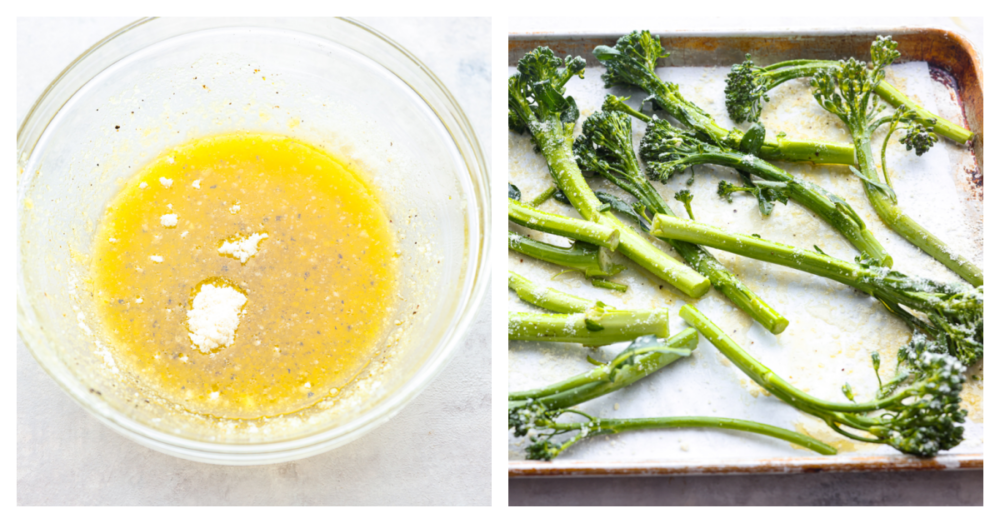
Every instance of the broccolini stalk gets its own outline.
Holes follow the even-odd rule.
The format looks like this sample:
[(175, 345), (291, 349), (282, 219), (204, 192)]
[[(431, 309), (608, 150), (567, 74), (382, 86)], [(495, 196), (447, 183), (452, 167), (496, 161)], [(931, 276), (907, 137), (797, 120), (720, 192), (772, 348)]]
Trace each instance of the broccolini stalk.
[(689, 218), (693, 220), (695, 219), (692, 207), (692, 204), (694, 196), (686, 189), (675, 192), (674, 199), (682, 203), (687, 213)]
[[(727, 78), (726, 92), (726, 106), (730, 116), (737, 123), (748, 121), (755, 122), (759, 120), (763, 103), (770, 100), (767, 92), (792, 79), (810, 77), (820, 72), (833, 70), (840, 67), (839, 61), (819, 60), (794, 60), (781, 62), (763, 67), (756, 66), (747, 53), (745, 62), (733, 66)], [(971, 131), (931, 113), (883, 79), (873, 88), (876, 94), (893, 107), (904, 107), (913, 111), (921, 118), (927, 120), (934, 120), (933, 131), (939, 135), (962, 144), (967, 143), (974, 136)]]
[(549, 409), (560, 409), (578, 405), (626, 387), (683, 357), (687, 357), (698, 345), (698, 334), (695, 329), (689, 328), (665, 341), (652, 335), (637, 338), (610, 362), (597, 365), (594, 369), (542, 388), (509, 393), (508, 398), (508, 407), (510, 419), (515, 419), (514, 414), (516, 410), (532, 403), (543, 404)]
[[(783, 429), (748, 421), (719, 418), (687, 417), (599, 420), (586, 416), (589, 422), (577, 424), (557, 423), (555, 419), (566, 413), (578, 412), (569, 408), (624, 388), (691, 353), (697, 347), (698, 335), (696, 329), (688, 328), (668, 340), (658, 340), (654, 335), (638, 338), (610, 362), (600, 365), (589, 371), (543, 388), (510, 393), (508, 397), (508, 427), (519, 437), (531, 434), (532, 444), (528, 449), (530, 459), (552, 459), (571, 445), (590, 435), (645, 429), (692, 427), (719, 428), (752, 432), (778, 438), (824, 454), (836, 454), (834, 449), (812, 438)], [(578, 435), (567, 442), (557, 444), (551, 441), (553, 436), (580, 430)], [(544, 439), (538, 437), (540, 432)]]
[(573, 131), (579, 112), (573, 98), (565, 95), (565, 84), (574, 76), (582, 77), (585, 65), (581, 57), (568, 58), (564, 61), (556, 57), (548, 47), (540, 47), (522, 57), (518, 64), (518, 72), (508, 79), (508, 100), (509, 128), (516, 132), (528, 131), (538, 149), (545, 158), (554, 181), (584, 219), (612, 227), (620, 231), (619, 251), (656, 276), (671, 284), (687, 295), (696, 298), (705, 294), (711, 288), (708, 279), (669, 256), (616, 218), (597, 198), (586, 183), (574, 158), (572, 149)]
[(619, 243), (619, 231), (614, 228), (601, 224), (545, 212), (522, 204), (518, 201), (508, 198), (508, 220), (528, 228), (569, 238), (579, 240), (606, 248), (612, 251), (616, 249)]
[(533, 207), (538, 207), (544, 203), (555, 194), (558, 190), (557, 186), (551, 185), (544, 191), (538, 195), (529, 202), (529, 205)]
[[(673, 215), (672, 210), (641, 171), (632, 146), (631, 118), (626, 114), (612, 109), (625, 105), (621, 99), (609, 96), (605, 103), (605, 111), (596, 112), (586, 119), (583, 125), (583, 132), (576, 140), (574, 146), (578, 163), (583, 170), (596, 172), (636, 197), (645, 208), (654, 213)], [(753, 292), (706, 250), (696, 245), (684, 242), (668, 241), (688, 263), (711, 281), (712, 285), (753, 318), (774, 334), (780, 334), (788, 326), (788, 321)]]
[[(818, 252), (805, 250), (769, 241), (756, 237), (730, 233), (717, 227), (660, 214), (654, 218), (651, 234), (661, 238), (682, 240), (785, 266), (837, 281), (853, 287), (878, 299), (891, 311), (913, 327), (926, 334), (963, 364), (970, 365), (983, 357), (983, 287), (973, 288), (964, 283), (944, 284), (921, 278), (914, 278), (864, 261), (853, 263), (840, 260)], [(926, 320), (918, 318), (906, 309), (913, 310), (926, 316)]]
[[(601, 435), (616, 434), (638, 430), (677, 428), (711, 428), (754, 433), (786, 441), (824, 455), (833, 455), (837, 453), (834, 448), (809, 436), (771, 425), (751, 421), (726, 418), (689, 416), (671, 417), (619, 419), (597, 418), (578, 410), (568, 409), (550, 411), (539, 405), (522, 409), (519, 413), (523, 421), (514, 427), (516, 435), (527, 435), (531, 433), (530, 439), (531, 443), (526, 449), (528, 459), (549, 461), (557, 457), (569, 448), (585, 439)], [(560, 422), (556, 419), (566, 414), (575, 414), (586, 418), (584, 422)], [(570, 438), (557, 443), (553, 438), (572, 433)]]
[[(602, 77), (607, 88), (619, 84), (635, 86), (647, 92), (660, 107), (683, 124), (693, 130), (710, 143), (736, 149), (745, 134), (737, 129), (730, 130), (719, 126), (709, 114), (682, 96), (677, 85), (661, 80), (655, 72), (656, 63), (659, 58), (666, 58), (669, 54), (663, 48), (658, 37), (645, 30), (631, 33), (620, 38), (614, 48), (599, 45), (594, 51), (595, 56), (607, 67), (607, 71)], [(760, 151), (760, 156), (767, 160), (806, 161), (817, 163), (854, 164), (854, 151), (850, 145), (807, 141), (793, 141), (780, 138), (775, 141), (765, 141)]]
[(886, 267), (892, 267), (892, 259), (850, 205), (843, 199), (808, 181), (795, 177), (755, 155), (756, 145), (763, 141), (764, 128), (756, 124), (747, 134), (739, 149), (717, 146), (701, 140), (694, 132), (680, 130), (665, 120), (653, 118), (640, 144), (640, 156), (647, 163), (648, 175), (664, 182), (674, 175), (696, 165), (709, 164), (731, 167), (749, 175), (753, 175), (777, 185), (769, 187), (781, 197), (791, 198), (816, 214), (842, 234), (860, 253)]
[(600, 302), (584, 299), (550, 288), (538, 285), (512, 271), (508, 271), (508, 285), (523, 301), (544, 309), (560, 313), (573, 313), (584, 312), (596, 306), (604, 306)]
[[(946, 354), (928, 351), (911, 361), (912, 371), (899, 378), (894, 393), (866, 402), (837, 403), (816, 398), (796, 388), (749, 355), (719, 328), (695, 308), (685, 304), (679, 313), (745, 374), (776, 397), (803, 412), (823, 420), (831, 429), (849, 438), (864, 442), (886, 444), (902, 452), (923, 457), (935, 456), (939, 451), (953, 448), (962, 442), (966, 412), (960, 408), (960, 395), (964, 379), (964, 367), (954, 358)], [(849, 386), (844, 386), (845, 393), (852, 399)]]
[(665, 338), (669, 335), (668, 316), (668, 309), (636, 310), (607, 310), (597, 305), (583, 313), (569, 314), (556, 314), (512, 312), (508, 315), (508, 340), (579, 343), (589, 346), (600, 346), (625, 341), (633, 340), (641, 336), (652, 335)]
[(877, 170), (871, 143), (872, 133), (884, 123), (893, 123), (893, 129), (902, 121), (910, 130), (902, 141), (907, 144), (907, 149), (914, 148), (919, 156), (933, 144), (922, 126), (929, 123), (905, 108), (890, 116), (880, 116), (883, 107), (875, 96), (875, 87), (881, 83), (885, 74), (884, 69), (898, 57), (897, 44), (889, 37), (879, 36), (871, 46), (872, 66), (852, 58), (845, 62), (839, 62), (837, 68), (817, 72), (811, 79), (815, 98), (822, 107), (839, 117), (853, 136), (860, 172), (854, 171), (862, 180), (866, 194), (881, 219), (894, 231), (975, 286), (983, 285), (983, 275), (981, 270), (903, 212), (897, 204), (895, 194), (888, 184), (888, 176), (883, 183)]
[(512, 250), (537, 259), (582, 272), (589, 277), (596, 277), (611, 276), (623, 270), (623, 266), (612, 263), (611, 254), (608, 250), (588, 243), (576, 242), (570, 247), (561, 247), (531, 239), (512, 231), (508, 231), (508, 247)]

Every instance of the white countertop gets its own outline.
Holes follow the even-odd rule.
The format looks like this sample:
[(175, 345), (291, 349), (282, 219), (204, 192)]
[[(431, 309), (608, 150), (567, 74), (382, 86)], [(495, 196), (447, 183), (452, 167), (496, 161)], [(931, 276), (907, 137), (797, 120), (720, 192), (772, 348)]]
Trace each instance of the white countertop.
[[(396, 417), (354, 443), (308, 459), (270, 466), (234, 467), (201, 464), (167, 456), (133, 443), (99, 423), (67, 396), (37, 364), (18, 337), (17, 348), (17, 501), (19, 505), (420, 505), (439, 504), (483, 505), (491, 502), (490, 457), (490, 298), (488, 294), (464, 344), (442, 374)], [(446, 84), (467, 113), (490, 161), (490, 19), (361, 19), (414, 53)], [(17, 24), (17, 118), (19, 124), (42, 91), (66, 65), (98, 40), (132, 20), (125, 18), (21, 18)]]
[(548, 32), (563, 33), (627, 33), (640, 28), (656, 31), (728, 31), (735, 32), (745, 31), (816, 30), (830, 29), (834, 30), (871, 28), (876, 29), (887, 29), (903, 27), (933, 27), (950, 30), (967, 38), (981, 55), (983, 51), (984, 37), (983, 18), (969, 17), (877, 17), (783, 17), (770, 15), (750, 17), (688, 17), (682, 16), (660, 17), (620, 17), (605, 18), (601, 17), (577, 18), (570, 17), (548, 18), (510, 18), (507, 25), (509, 33)]

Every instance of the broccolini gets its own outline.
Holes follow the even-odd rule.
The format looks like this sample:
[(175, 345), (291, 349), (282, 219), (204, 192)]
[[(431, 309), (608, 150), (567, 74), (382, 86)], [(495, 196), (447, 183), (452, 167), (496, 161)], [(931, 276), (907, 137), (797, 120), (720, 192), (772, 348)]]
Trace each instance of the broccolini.
[(574, 126), (579, 114), (575, 100), (565, 94), (565, 85), (573, 76), (583, 76), (585, 63), (581, 57), (568, 57), (565, 61), (556, 57), (548, 47), (539, 47), (518, 60), (518, 71), (508, 79), (508, 123), (511, 130), (517, 132), (528, 131), (538, 149), (545, 158), (554, 181), (584, 219), (612, 227), (621, 231), (619, 251), (656, 276), (671, 284), (687, 295), (696, 298), (705, 294), (710, 288), (709, 280), (666, 254), (616, 218), (597, 198), (586, 183), (574, 158), (572, 147)]
[[(633, 32), (620, 38), (614, 48), (599, 45), (594, 51), (595, 56), (607, 67), (607, 72), (601, 76), (608, 88), (618, 84), (635, 86), (648, 93), (657, 105), (690, 129), (698, 133), (700, 138), (710, 143), (736, 150), (745, 133), (737, 129), (726, 129), (718, 125), (708, 113), (682, 96), (678, 85), (661, 80), (655, 71), (657, 60), (670, 54), (663, 49), (658, 37), (645, 30)], [(776, 141), (765, 141), (760, 149), (760, 157), (769, 160), (800, 161), (849, 165), (854, 163), (854, 151), (850, 145), (807, 141), (796, 141), (780, 139)]]
[[(713, 226), (660, 214), (653, 219), (652, 235), (663, 238), (682, 240), (781, 265), (830, 279), (853, 287), (878, 299), (893, 313), (930, 338), (944, 351), (958, 359), (962, 364), (971, 365), (983, 357), (984, 329), (983, 287), (974, 288), (964, 283), (947, 284), (905, 275), (862, 259), (857, 263), (846, 262), (821, 253), (788, 246), (757, 237), (731, 233)], [(914, 314), (911, 310), (927, 318), (923, 319)]]
[[(798, 78), (811, 77), (820, 72), (835, 70), (840, 67), (840, 62), (827, 60), (795, 60), (785, 61), (762, 67), (756, 66), (748, 53), (745, 62), (733, 66), (727, 78), (725, 91), (727, 112), (736, 124), (746, 121), (755, 122), (759, 120), (763, 103), (770, 100), (768, 92), (787, 81)], [(904, 107), (915, 112), (921, 118), (935, 121), (932, 130), (939, 135), (963, 144), (972, 139), (973, 133), (964, 128), (931, 113), (883, 79), (874, 86), (874, 92), (892, 107)]]
[[(814, 397), (794, 387), (747, 353), (718, 327), (694, 307), (686, 304), (679, 313), (745, 374), (774, 396), (801, 411), (821, 419), (834, 431), (851, 439), (872, 443), (887, 444), (902, 452), (922, 457), (931, 457), (941, 451), (953, 448), (962, 442), (966, 412), (960, 408), (960, 395), (964, 379), (965, 367), (950, 355), (930, 350), (919, 353), (905, 348), (906, 354), (915, 354), (907, 367), (899, 377), (892, 392), (866, 402), (835, 403)], [(853, 400), (849, 387), (845, 386), (845, 393)]]
[(779, 201), (785, 198), (792, 199), (813, 212), (833, 227), (863, 255), (887, 267), (892, 267), (892, 258), (874, 236), (860, 217), (845, 200), (808, 181), (795, 177), (756, 155), (758, 144), (762, 143), (765, 130), (759, 126), (752, 127), (738, 149), (712, 144), (700, 139), (696, 133), (678, 129), (665, 120), (652, 118), (640, 145), (640, 157), (646, 162), (648, 175), (664, 182), (672, 176), (696, 165), (709, 164), (730, 167), (758, 177), (771, 184), (765, 187), (771, 191), (761, 195)]
[(892, 115), (881, 115), (883, 108), (875, 94), (885, 75), (885, 68), (901, 55), (896, 49), (897, 45), (890, 37), (879, 36), (871, 47), (872, 65), (853, 59), (839, 62), (837, 67), (816, 72), (811, 80), (815, 98), (821, 106), (841, 119), (853, 137), (860, 171), (852, 168), (853, 172), (862, 180), (865, 192), (880, 218), (894, 231), (972, 284), (978, 286), (984, 284), (982, 271), (902, 211), (898, 204), (883, 162), (884, 183), (877, 172), (871, 143), (872, 135), (880, 125), (890, 124), (893, 131), (901, 122), (908, 131), (903, 140), (908, 149), (915, 149), (919, 156), (935, 142), (925, 126), (935, 123), (922, 118), (913, 111), (901, 106)]
[[(583, 170), (597, 173), (636, 197), (644, 208), (653, 213), (673, 214), (671, 209), (641, 171), (633, 149), (631, 119), (628, 114), (614, 110), (624, 105), (623, 100), (610, 96), (606, 100), (604, 110), (594, 113), (584, 121), (582, 133), (573, 144), (577, 162)], [(753, 292), (706, 250), (690, 243), (670, 241), (672, 245), (689, 264), (711, 281), (713, 286), (754, 319), (774, 334), (779, 334), (787, 327), (788, 321)]]

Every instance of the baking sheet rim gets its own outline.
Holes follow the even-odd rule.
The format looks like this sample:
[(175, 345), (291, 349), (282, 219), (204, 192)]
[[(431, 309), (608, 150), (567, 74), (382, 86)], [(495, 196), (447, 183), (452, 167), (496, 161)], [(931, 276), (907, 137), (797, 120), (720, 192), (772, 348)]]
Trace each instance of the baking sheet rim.
[[(759, 474), (825, 472), (852, 472), (930, 470), (983, 470), (984, 454), (946, 455), (925, 459), (901, 455), (893, 456), (819, 457), (742, 460), (701, 460), (633, 462), (575, 461), (537, 462), (533, 461), (508, 461), (508, 477), (543, 477), (564, 476), (589, 477), (635, 475), (642, 476), (720, 474)], [(982, 81), (981, 63), (977, 51), (963, 36), (946, 29), (931, 27), (865, 28), (843, 30), (824, 29), (806, 30), (728, 31), (696, 30), (652, 31), (659, 36), (667, 34), (683, 37), (716, 37), (731, 36), (754, 37), (781, 36), (785, 37), (802, 36), (832, 37), (864, 33), (893, 34), (917, 34), (928, 31), (957, 40), (962, 48), (969, 53), (976, 76)], [(554, 40), (606, 38), (614, 39), (625, 33), (573, 32), (510, 32), (507, 40)]]
[(926, 459), (905, 456), (876, 456), (833, 458), (790, 458), (755, 460), (731, 460), (724, 463), (713, 459), (702, 460), (635, 462), (564, 461), (546, 463), (527, 461), (508, 461), (508, 477), (533, 477), (566, 476), (589, 477), (631, 475), (651, 476), (665, 475), (742, 474), (769, 474), (819, 472), (856, 472), (938, 470), (968, 470), (983, 469), (983, 456), (979, 454), (959, 454)]

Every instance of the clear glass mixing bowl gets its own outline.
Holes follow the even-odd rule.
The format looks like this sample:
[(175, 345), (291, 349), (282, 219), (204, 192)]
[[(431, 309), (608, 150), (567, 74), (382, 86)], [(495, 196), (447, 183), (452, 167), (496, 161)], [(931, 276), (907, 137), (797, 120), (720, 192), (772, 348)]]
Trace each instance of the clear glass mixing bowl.
[[(110, 428), (150, 448), (187, 459), (224, 464), (262, 464), (298, 459), (348, 443), (393, 416), (434, 378), (456, 350), (481, 303), (489, 280), (489, 171), (471, 126), (448, 90), (418, 59), (383, 35), (355, 21), (339, 19), (142, 19), (105, 38), (68, 66), (35, 103), (18, 133), (18, 332), (35, 358), (66, 392)], [(165, 149), (201, 136), (244, 130), (284, 134), (317, 145), (369, 172), (399, 236), (401, 275), (397, 328), (385, 338), (371, 364), (351, 385), (302, 412), (263, 420), (223, 420), (189, 412), (158, 397), (117, 366), (88, 300), (88, 267), (92, 240), (105, 206), (131, 174)]]

